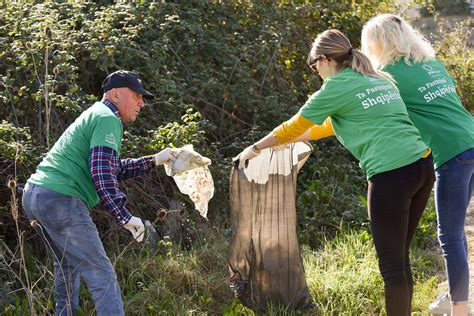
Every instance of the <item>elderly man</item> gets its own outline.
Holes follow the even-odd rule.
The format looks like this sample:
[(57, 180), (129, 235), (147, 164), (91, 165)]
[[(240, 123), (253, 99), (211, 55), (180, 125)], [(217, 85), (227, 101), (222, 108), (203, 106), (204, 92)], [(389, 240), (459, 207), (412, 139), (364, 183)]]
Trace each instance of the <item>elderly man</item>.
[(119, 70), (109, 75), (103, 82), (104, 95), (102, 100), (94, 104), (80, 115), (65, 131), (37, 168), (36, 172), (29, 179), (25, 187), (23, 197), (23, 208), (28, 218), (37, 222), (42, 235), (54, 254), (56, 315), (69, 315), (77, 313), (80, 277), (83, 278), (92, 296), (98, 315), (124, 315), (120, 290), (114, 269), (105, 252), (96, 227), (91, 218), (90, 209), (99, 202), (139, 242), (143, 240), (144, 226), (141, 219), (131, 215), (126, 206), (127, 198), (118, 186), (118, 180), (135, 177), (169, 160), (175, 160), (168, 147), (157, 154), (136, 159), (120, 159), (120, 149), (123, 133), (123, 123), (134, 121), (144, 105), (144, 98), (153, 98), (152, 94), (144, 89), (139, 74), (134, 72)]

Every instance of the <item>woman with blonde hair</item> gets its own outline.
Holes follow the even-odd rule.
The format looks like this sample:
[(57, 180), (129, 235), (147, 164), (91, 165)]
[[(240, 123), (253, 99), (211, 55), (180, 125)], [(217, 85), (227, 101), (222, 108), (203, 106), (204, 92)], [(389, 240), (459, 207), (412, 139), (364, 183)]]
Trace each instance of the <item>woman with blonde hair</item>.
[(308, 58), (308, 66), (325, 80), (321, 89), (313, 94), (294, 117), (278, 126), (269, 134), (251, 146), (243, 150), (234, 160), (240, 160), (239, 167), (244, 169), (246, 161), (258, 155), (262, 149), (297, 140), (316, 139), (336, 135), (341, 144), (345, 147), (358, 159), (368, 178), (368, 204), (371, 227), (380, 268), (385, 284), (385, 301), (388, 315), (410, 315), (413, 283), (409, 258), (409, 247), (434, 183), (434, 172), (430, 151), (409, 118), (405, 106), (397, 89), (386, 73), (375, 71), (367, 57), (359, 51), (353, 48), (347, 37), (338, 30), (327, 30), (316, 37)]
[(429, 306), (433, 313), (452, 313), (452, 315), (468, 315), (468, 289), (469, 285), (468, 250), (464, 227), (467, 210), (474, 186), (474, 118), (462, 105), (459, 97), (456, 92), (455, 84), (442, 63), (435, 58), (435, 52), (428, 41), (401, 18), (391, 14), (384, 14), (372, 18), (364, 27), (362, 33), (362, 48), (377, 69), (382, 69), (393, 76), (407, 109), (409, 116), (419, 131), (425, 143), (432, 148), (436, 173), (435, 198), (438, 222), (438, 237), (445, 258), (449, 289), (449, 295), (443, 295), (434, 303)]

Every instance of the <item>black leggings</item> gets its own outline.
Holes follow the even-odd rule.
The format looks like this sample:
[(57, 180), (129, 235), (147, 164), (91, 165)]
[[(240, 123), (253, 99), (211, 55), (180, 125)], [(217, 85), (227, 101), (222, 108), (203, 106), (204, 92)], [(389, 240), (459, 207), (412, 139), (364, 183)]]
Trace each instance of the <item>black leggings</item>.
[(405, 316), (411, 314), (411, 301), (413, 293), (413, 282), (409, 257), (409, 248), (420, 219), (432, 189), (435, 177), (431, 155), (430, 156), (400, 168), (375, 175), (369, 180), (368, 191), (368, 207), (372, 233), (378, 258), (379, 268), (383, 278), (385, 287), (385, 300), (387, 315)]

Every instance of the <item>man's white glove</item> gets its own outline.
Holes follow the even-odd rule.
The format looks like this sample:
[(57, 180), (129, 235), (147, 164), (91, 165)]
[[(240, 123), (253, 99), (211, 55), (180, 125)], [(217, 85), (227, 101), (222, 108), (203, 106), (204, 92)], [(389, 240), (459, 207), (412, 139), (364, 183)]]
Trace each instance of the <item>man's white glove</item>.
[(246, 161), (254, 158), (260, 154), (261, 150), (257, 150), (255, 146), (256, 145), (251, 145), (243, 150), (239, 155), (233, 158), (233, 161), (239, 160), (239, 169), (243, 169), (245, 166)]
[(141, 242), (143, 240), (144, 236), (145, 228), (143, 223), (141, 219), (137, 217), (133, 216), (132, 217), (128, 223), (124, 224), (123, 227), (130, 231), (133, 237), (137, 242)]
[(171, 161), (175, 161), (176, 159), (174, 155), (174, 150), (170, 148), (166, 148), (161, 151), (153, 156), (154, 160), (156, 166), (161, 165), (162, 165), (166, 162)]

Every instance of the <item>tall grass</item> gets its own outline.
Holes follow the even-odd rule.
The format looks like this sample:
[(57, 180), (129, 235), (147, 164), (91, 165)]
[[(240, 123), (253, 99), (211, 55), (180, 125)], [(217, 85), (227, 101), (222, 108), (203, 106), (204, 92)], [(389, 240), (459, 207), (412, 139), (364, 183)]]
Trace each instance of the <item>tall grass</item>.
[[(309, 287), (312, 295), (318, 306), (318, 315), (377, 315), (384, 312), (384, 298), (383, 281), (378, 269), (374, 246), (370, 235), (365, 231), (351, 230), (340, 234), (332, 240), (327, 240), (321, 250), (315, 251), (308, 249), (303, 249), (303, 255)], [(426, 313), (428, 304), (436, 294), (437, 274), (441, 268), (441, 258), (432, 254), (432, 251), (413, 248), (411, 256), (415, 281), (415, 290), (413, 302), (413, 312)], [(428, 266), (432, 267), (426, 270)]]
[[(123, 294), (126, 315), (257, 315), (233, 298), (227, 287), (228, 270), (226, 262), (229, 244), (229, 239), (221, 229), (215, 228), (208, 234), (207, 239), (196, 242), (191, 250), (184, 250), (168, 241), (160, 241), (155, 249), (143, 245), (129, 246), (125, 252), (110, 255), (115, 267)], [(335, 238), (324, 240), (320, 249), (311, 249), (305, 245), (301, 248), (309, 289), (316, 305), (314, 309), (303, 311), (291, 311), (279, 306), (269, 306), (265, 315), (376, 315), (384, 313), (383, 283), (378, 268), (375, 252), (370, 234), (364, 230), (349, 230), (340, 232)], [(429, 303), (436, 295), (436, 288), (442, 268), (442, 258), (431, 251), (413, 247), (412, 252), (412, 260), (415, 282), (415, 292), (413, 302), (413, 310), (415, 314), (424, 314)], [(51, 295), (44, 295), (42, 287), (34, 287), (35, 311), (42, 315), (54, 312), (54, 305), (51, 301)], [(17, 302), (6, 307), (3, 313), (7, 315), (24, 315), (32, 312), (28, 305), (28, 297), (18, 296)], [(94, 315), (94, 306), (86, 289), (83, 285), (80, 292), (80, 315)], [(42, 286), (51, 289), (53, 285), (51, 276), (40, 281)], [(30, 274), (30, 280), (34, 281), (40, 274), (36, 272)], [(49, 263), (50, 272), (53, 266)]]
[[(234, 301), (227, 289), (227, 272), (226, 259), (228, 240), (216, 232), (209, 241), (200, 245), (193, 250), (184, 252), (170, 246), (173, 250), (162, 250), (163, 255), (156, 256), (148, 252), (134, 253), (120, 261), (117, 267), (126, 298), (127, 314), (133, 315), (158, 314), (199, 314), (254, 315), (252, 311), (243, 307), (238, 301)], [(269, 306), (266, 315), (297, 315), (301, 314), (322, 315), (377, 315), (384, 312), (383, 284), (378, 268), (376, 257), (371, 237), (367, 231), (350, 230), (342, 232), (334, 239), (324, 241), (322, 249), (312, 250), (304, 246), (302, 252), (309, 288), (317, 306), (313, 309), (302, 312), (292, 312), (278, 306)], [(412, 310), (416, 313), (426, 312), (426, 308), (436, 294), (437, 274), (442, 267), (441, 257), (435, 255), (429, 250), (414, 248), (412, 252), (413, 270), (416, 284)]]
[(348, 312), (359, 315), (370, 314), (381, 311), (383, 307), (383, 282), (379, 275), (375, 253), (369, 234), (365, 232), (350, 231), (345, 234), (340, 234), (332, 240), (323, 243), (323, 248), (318, 251), (304, 250), (304, 261), (309, 285), (312, 296), (317, 303), (321, 314), (339, 313)]

